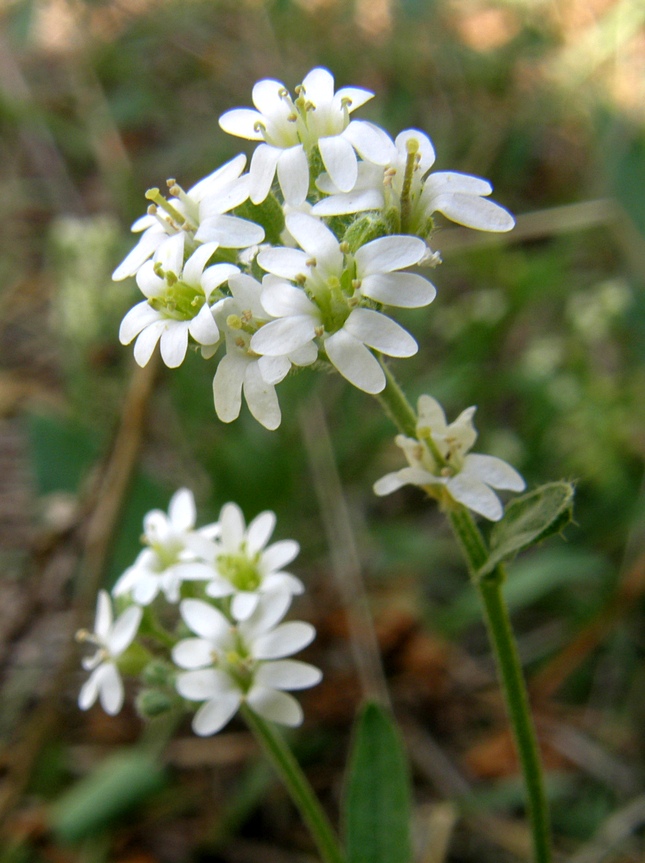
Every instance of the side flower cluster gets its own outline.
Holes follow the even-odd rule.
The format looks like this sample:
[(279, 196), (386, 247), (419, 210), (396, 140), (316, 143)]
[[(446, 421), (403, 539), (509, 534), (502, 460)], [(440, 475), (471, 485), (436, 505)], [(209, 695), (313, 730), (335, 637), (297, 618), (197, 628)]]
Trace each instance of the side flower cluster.
[[(302, 708), (290, 692), (316, 685), (323, 675), (315, 666), (288, 658), (308, 645), (316, 635), (310, 623), (283, 620), (294, 597), (305, 589), (298, 578), (285, 569), (299, 553), (299, 545), (291, 539), (269, 543), (277, 521), (273, 512), (262, 512), (247, 525), (240, 509), (234, 502), (223, 505), (218, 522), (197, 528), (193, 493), (183, 488), (172, 497), (167, 513), (155, 509), (144, 517), (144, 549), (116, 583), (111, 596), (105, 591), (99, 592), (94, 631), (79, 631), (77, 641), (94, 645), (95, 653), (83, 660), (83, 667), (92, 673), (80, 691), (79, 706), (86, 710), (98, 700), (108, 714), (117, 714), (125, 701), (121, 671), (137, 672), (156, 688), (144, 690), (140, 703), (170, 706), (181, 699), (199, 704), (192, 725), (198, 735), (209, 735), (221, 730), (243, 703), (262, 717), (289, 726), (298, 726), (303, 720)], [(113, 605), (121, 610), (115, 621)]]
[(425, 307), (436, 297), (434, 285), (414, 269), (437, 263), (441, 258), (428, 246), (437, 213), (467, 227), (489, 231), (509, 231), (514, 223), (511, 214), (488, 198), (493, 188), (484, 179), (454, 172), (431, 172), (436, 153), (426, 134), (414, 129), (402, 131), (394, 140), (381, 127), (353, 116), (374, 94), (356, 86), (336, 89), (330, 71), (316, 67), (291, 94), (280, 80), (260, 80), (252, 89), (253, 108), (234, 108), (219, 118), (224, 132), (257, 143), (246, 172), (246, 156), (240, 154), (186, 191), (172, 177), (166, 197), (157, 189), (148, 190), (149, 210), (131, 227), (141, 238), (112, 275), (116, 281), (134, 275), (144, 299), (127, 313), (120, 328), (121, 343), (133, 342), (137, 363), (146, 365), (158, 343), (164, 363), (173, 369), (182, 363), (190, 346), (207, 359), (220, 355), (213, 381), (214, 410), (224, 423), (238, 418), (243, 396), (253, 416), (268, 429), (276, 429), (282, 418), (275, 387), (293, 370), (315, 364), (330, 366), (361, 390), (376, 395), (386, 387), (380, 356), (406, 358), (417, 352), (417, 341), (391, 317), (391, 309)]

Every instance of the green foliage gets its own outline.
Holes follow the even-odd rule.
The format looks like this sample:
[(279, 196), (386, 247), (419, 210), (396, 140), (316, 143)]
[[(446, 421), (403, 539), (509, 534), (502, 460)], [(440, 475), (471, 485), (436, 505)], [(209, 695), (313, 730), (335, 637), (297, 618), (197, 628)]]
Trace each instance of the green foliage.
[(73, 786), (56, 804), (50, 815), (51, 827), (64, 842), (77, 842), (105, 830), (117, 819), (126, 815), (130, 816), (135, 809), (163, 787), (165, 780), (164, 772), (152, 756), (140, 750), (135, 749), (109, 757), (93, 772)]
[(492, 572), (499, 564), (512, 559), (521, 551), (539, 543), (555, 533), (560, 533), (572, 521), (574, 488), (571, 483), (561, 481), (547, 484), (519, 497), (514, 498), (506, 507), (504, 516), (491, 530), (489, 542), (490, 553), (487, 562), (478, 572), (478, 577), (483, 577)]
[(410, 784), (406, 757), (394, 723), (388, 713), (375, 703), (367, 703), (357, 719), (346, 781), (344, 808), (345, 835), (348, 863), (410, 863), (412, 858)]

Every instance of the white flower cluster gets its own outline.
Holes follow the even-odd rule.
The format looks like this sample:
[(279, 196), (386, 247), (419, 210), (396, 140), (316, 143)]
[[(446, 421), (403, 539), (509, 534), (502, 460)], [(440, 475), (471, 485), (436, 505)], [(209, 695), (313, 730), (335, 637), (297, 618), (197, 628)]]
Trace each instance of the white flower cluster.
[[(80, 691), (79, 706), (86, 710), (98, 700), (108, 714), (117, 714), (125, 697), (120, 668), (145, 672), (146, 665), (157, 661), (148, 646), (156, 644), (168, 653), (173, 665), (165, 680), (175, 696), (201, 703), (193, 719), (193, 728), (198, 735), (210, 735), (223, 728), (243, 702), (262, 717), (291, 727), (302, 723), (302, 708), (289, 692), (316, 685), (323, 675), (315, 666), (287, 658), (309, 644), (316, 634), (312, 624), (297, 621), (283, 622), (293, 596), (305, 590), (300, 580), (283, 569), (295, 559), (300, 549), (293, 539), (269, 543), (276, 523), (274, 512), (264, 511), (247, 525), (237, 504), (224, 504), (218, 522), (197, 529), (193, 493), (182, 488), (172, 497), (167, 514), (155, 509), (144, 518), (144, 541), (147, 546), (117, 582), (112, 591), (115, 604), (125, 607), (115, 622), (112, 601), (106, 590), (99, 593), (94, 632), (80, 631), (76, 639), (96, 646), (94, 655), (83, 660), (83, 667), (92, 673)], [(158, 621), (156, 612), (169, 608), (171, 627)]]
[(470, 407), (463, 411), (453, 423), (448, 424), (442, 406), (430, 395), (422, 395), (418, 401), (417, 438), (398, 435), (395, 440), (404, 453), (409, 466), (384, 476), (374, 484), (374, 490), (377, 495), (386, 495), (407, 484), (420, 486), (430, 495), (444, 502), (448, 499), (463, 505), (490, 520), (497, 521), (503, 517), (503, 506), (492, 489), (522, 491), (526, 483), (516, 470), (497, 457), (469, 452), (478, 435), (472, 423), (476, 407)]
[(514, 224), (511, 214), (488, 198), (493, 189), (486, 180), (454, 172), (431, 172), (435, 150), (424, 132), (406, 129), (394, 140), (379, 126), (350, 116), (374, 95), (366, 90), (347, 86), (335, 92), (333, 75), (324, 68), (311, 70), (292, 95), (280, 81), (262, 80), (253, 87), (253, 108), (236, 108), (219, 118), (223, 131), (258, 143), (245, 174), (246, 156), (239, 155), (185, 192), (174, 179), (168, 181), (168, 199), (157, 189), (148, 190), (149, 212), (132, 225), (141, 239), (113, 274), (116, 281), (134, 275), (145, 299), (128, 312), (119, 330), (122, 344), (135, 341), (134, 354), (139, 365), (147, 364), (158, 342), (163, 360), (169, 368), (181, 365), (191, 344), (208, 359), (224, 348), (212, 384), (218, 418), (228, 423), (239, 416), (243, 394), (252, 415), (267, 428), (275, 429), (282, 419), (275, 388), (294, 367), (329, 364), (358, 388), (375, 395), (385, 388), (385, 376), (378, 356), (407, 357), (418, 351), (415, 339), (389, 316), (389, 309), (426, 307), (436, 295), (432, 283), (410, 269), (438, 260), (427, 244), (436, 211), (461, 224), (481, 230), (508, 231)]

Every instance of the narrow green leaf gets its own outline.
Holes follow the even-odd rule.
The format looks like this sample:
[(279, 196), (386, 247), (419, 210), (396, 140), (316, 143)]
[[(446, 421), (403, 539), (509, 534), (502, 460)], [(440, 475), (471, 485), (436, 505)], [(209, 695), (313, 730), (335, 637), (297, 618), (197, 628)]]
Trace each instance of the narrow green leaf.
[(514, 557), (519, 552), (542, 541), (552, 534), (561, 532), (572, 520), (574, 488), (572, 483), (561, 481), (544, 485), (520, 497), (516, 498), (507, 505), (503, 519), (494, 526), (491, 532), (489, 545), (490, 553), (488, 560), (478, 573), (480, 577), (487, 575), (499, 564)]
[(132, 812), (133, 808), (144, 801), (163, 786), (164, 780), (163, 770), (150, 755), (141, 751), (133, 750), (115, 755), (107, 759), (92, 773), (78, 782), (53, 808), (50, 819), (53, 830), (62, 841), (76, 842), (93, 835), (107, 827), (118, 817)]
[(367, 703), (357, 721), (353, 746), (349, 762), (345, 793), (344, 815), (348, 863), (410, 863), (412, 855), (410, 834), (411, 798), (409, 776), (406, 757), (395, 725), (387, 712), (374, 703)]

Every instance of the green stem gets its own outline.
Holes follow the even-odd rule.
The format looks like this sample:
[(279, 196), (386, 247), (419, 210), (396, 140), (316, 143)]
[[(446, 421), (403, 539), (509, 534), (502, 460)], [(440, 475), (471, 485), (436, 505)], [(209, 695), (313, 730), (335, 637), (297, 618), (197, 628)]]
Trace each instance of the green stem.
[(480, 596), (489, 635), (494, 651), (497, 668), (516, 745), (525, 784), (529, 818), (531, 825), (535, 863), (547, 863), (551, 860), (549, 814), (539, 749), (522, 668), (502, 588), (505, 577), (504, 567), (500, 564), (485, 578), (478, 577), (477, 572), (487, 559), (488, 551), (484, 540), (469, 511), (462, 506), (457, 506), (449, 514), (451, 525), (468, 562), (472, 581)]
[[(456, 538), (467, 562), (472, 581), (479, 594), (483, 608), (490, 640), (494, 651), (498, 673), (505, 700), (525, 783), (528, 813), (531, 827), (535, 863), (547, 863), (551, 860), (549, 815), (539, 750), (522, 669), (502, 589), (505, 573), (501, 564), (486, 578), (477, 577), (479, 571), (488, 558), (489, 550), (468, 509), (456, 503), (449, 511), (448, 516)], [(385, 365), (387, 385), (378, 397), (387, 413), (402, 433), (416, 438), (416, 416), (406, 397)]]
[(243, 704), (242, 713), (246, 722), (262, 746), (269, 759), (285, 784), (304, 821), (307, 825), (316, 843), (324, 863), (345, 863), (345, 858), (336, 835), (320, 803), (293, 754), (282, 737), (271, 723), (268, 723)]
[(386, 388), (376, 396), (387, 414), (403, 435), (416, 438), (416, 430), (417, 416), (401, 388), (386, 364), (381, 362), (386, 379)]

